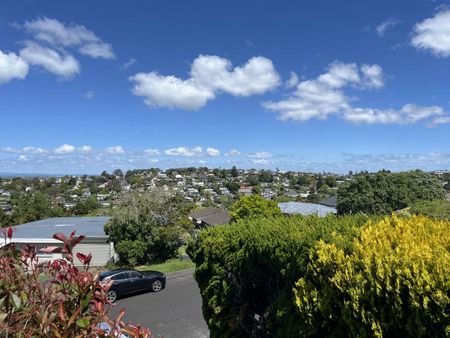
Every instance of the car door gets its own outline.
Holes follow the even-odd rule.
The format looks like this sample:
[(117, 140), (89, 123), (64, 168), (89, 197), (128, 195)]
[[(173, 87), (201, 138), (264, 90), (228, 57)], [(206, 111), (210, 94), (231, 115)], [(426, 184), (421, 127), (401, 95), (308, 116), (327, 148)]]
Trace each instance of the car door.
[(136, 271), (128, 271), (128, 277), (133, 291), (139, 291), (147, 289), (145, 277), (144, 279), (142, 275), (142, 274)]
[(131, 292), (130, 290), (128, 274), (126, 272), (122, 272), (112, 276), (110, 279), (114, 281), (112, 287), (112, 288), (120, 294), (125, 294)]

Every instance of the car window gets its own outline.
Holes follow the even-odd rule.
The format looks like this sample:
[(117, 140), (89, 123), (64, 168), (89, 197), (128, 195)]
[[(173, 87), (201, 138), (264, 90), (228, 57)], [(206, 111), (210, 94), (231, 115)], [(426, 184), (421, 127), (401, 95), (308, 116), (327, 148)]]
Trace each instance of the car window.
[(126, 273), (121, 273), (117, 274), (111, 277), (112, 280), (121, 280), (126, 279), (128, 278)]
[(129, 278), (138, 278), (142, 275), (139, 272), (135, 271), (130, 271), (128, 272)]

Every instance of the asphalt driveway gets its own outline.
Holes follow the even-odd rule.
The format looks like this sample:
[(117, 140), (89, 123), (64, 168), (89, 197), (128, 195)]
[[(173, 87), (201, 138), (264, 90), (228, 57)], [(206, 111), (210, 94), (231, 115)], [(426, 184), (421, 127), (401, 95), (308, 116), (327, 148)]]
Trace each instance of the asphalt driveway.
[(117, 301), (112, 314), (116, 315), (121, 308), (125, 308), (126, 312), (124, 321), (130, 321), (134, 324), (140, 324), (151, 329), (153, 337), (180, 338), (200, 338), (209, 337), (209, 332), (207, 325), (202, 316), (201, 307), (202, 306), (200, 293), (197, 284), (193, 278), (193, 269), (167, 274), (167, 283), (165, 289), (157, 293), (152, 292), (135, 295), (120, 299)]

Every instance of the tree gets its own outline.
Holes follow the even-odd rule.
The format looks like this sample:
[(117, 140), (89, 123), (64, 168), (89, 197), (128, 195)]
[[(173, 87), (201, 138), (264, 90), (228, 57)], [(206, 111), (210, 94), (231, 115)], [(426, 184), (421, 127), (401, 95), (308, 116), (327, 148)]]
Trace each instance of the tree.
[(336, 184), (336, 178), (333, 176), (327, 176), (325, 179), (325, 183), (328, 187), (332, 188), (336, 186), (337, 182)]
[(297, 184), (301, 186), (307, 186), (309, 183), (308, 177), (306, 175), (302, 175), (298, 177)]
[(18, 224), (30, 222), (49, 217), (53, 216), (52, 206), (50, 198), (46, 195), (41, 192), (37, 191), (35, 192), (26, 194), (22, 196), (18, 199), (16, 207), (15, 207), (11, 218), (12, 218), (14, 224)]
[(353, 177), (352, 180), (341, 185), (338, 190), (337, 203), (337, 209), (339, 214), (363, 212), (369, 214), (389, 214), (397, 210), (403, 209), (418, 201), (429, 200), (444, 199), (445, 193), (437, 178), (432, 175), (417, 170), (408, 172), (394, 173), (383, 171), (373, 174), (363, 172)]
[(233, 166), (231, 170), (230, 171), (230, 175), (233, 177), (238, 177), (239, 174), (237, 169), (236, 166)]
[(113, 175), (118, 177), (123, 178), (124, 176), (124, 174), (122, 170), (120, 169), (116, 169), (115, 171), (114, 169)]
[(85, 215), (89, 214), (93, 212), (97, 209), (100, 208), (100, 204), (98, 202), (95, 197), (89, 197), (87, 199), (76, 204), (72, 211), (74, 215)]
[(3, 209), (0, 208), (0, 228), (5, 227), (9, 225), (10, 220), (9, 216), (5, 213)]
[(161, 190), (155, 190), (141, 195), (137, 194), (133, 194), (118, 207), (114, 212), (112, 219), (106, 224), (105, 229), (111, 240), (116, 245), (116, 249), (122, 263), (133, 265), (164, 261), (177, 255), (177, 250), (181, 244), (180, 237), (184, 230), (180, 225), (180, 221), (184, 215), (179, 207), (179, 197), (174, 197), (167, 193)]
[(273, 182), (274, 179), (272, 173), (270, 171), (262, 170), (259, 174), (259, 181), (262, 182), (270, 183)]
[(275, 201), (265, 199), (258, 195), (251, 195), (242, 197), (233, 204), (230, 208), (230, 214), (233, 221), (236, 221), (247, 218), (262, 217), (268, 217), (283, 216)]
[(230, 192), (234, 194), (237, 194), (240, 187), (240, 184), (236, 182), (227, 182), (225, 185)]

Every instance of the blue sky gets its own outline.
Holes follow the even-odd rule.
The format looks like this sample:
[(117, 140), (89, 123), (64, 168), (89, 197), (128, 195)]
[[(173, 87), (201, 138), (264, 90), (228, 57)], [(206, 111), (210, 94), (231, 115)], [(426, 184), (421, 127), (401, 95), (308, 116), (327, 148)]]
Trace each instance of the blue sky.
[(70, 2), (5, 0), (0, 3), (0, 172), (47, 173), (95, 173), (116, 168), (174, 167), (185, 166), (278, 168), (284, 170), (299, 170), (343, 172), (361, 170), (450, 169), (450, 2), (425, 0), (409, 1), (236, 1), (78, 1)]

